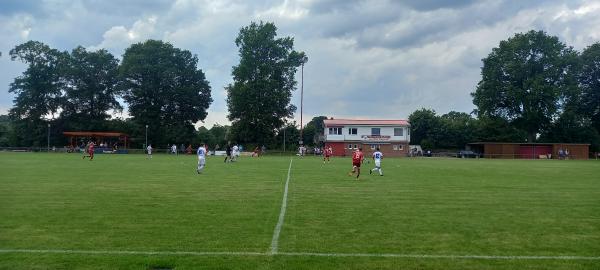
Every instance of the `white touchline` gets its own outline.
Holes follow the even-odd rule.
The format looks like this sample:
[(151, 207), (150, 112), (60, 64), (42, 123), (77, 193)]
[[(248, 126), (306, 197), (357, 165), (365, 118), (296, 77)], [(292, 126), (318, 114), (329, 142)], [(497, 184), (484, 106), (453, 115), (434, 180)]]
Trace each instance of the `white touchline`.
[(5, 253), (15, 253), (64, 254), (79, 254), (102, 255), (152, 255), (175, 256), (293, 256), (336, 257), (375, 257), (398, 258), (425, 259), (472, 259), (495, 260), (595, 260), (600, 260), (600, 256), (591, 257), (589, 256), (573, 256), (569, 255), (549, 256), (523, 255), (524, 256), (496, 255), (445, 255), (441, 254), (437, 255), (429, 254), (406, 254), (384, 253), (330, 253), (308, 252), (279, 252), (275, 254), (268, 252), (230, 252), (226, 251), (220, 252), (182, 251), (143, 251), (121, 250), (55, 250), (51, 249), (47, 250), (27, 249), (0, 249), (0, 254)]
[(290, 159), (290, 162), (288, 170), (287, 179), (285, 184), (284, 191), (281, 208), (279, 217), (278, 222), (275, 227), (272, 239), (271, 246), (270, 254), (277, 254), (278, 250), (278, 244), (280, 232), (283, 225), (286, 210), (287, 204), (288, 184), (289, 184), (291, 168), (293, 159)]

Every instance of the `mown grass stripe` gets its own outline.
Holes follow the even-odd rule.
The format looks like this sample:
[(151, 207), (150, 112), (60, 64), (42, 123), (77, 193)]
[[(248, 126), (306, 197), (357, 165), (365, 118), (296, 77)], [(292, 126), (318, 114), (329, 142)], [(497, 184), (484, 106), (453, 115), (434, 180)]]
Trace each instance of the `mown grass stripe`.
[(49, 249), (45, 250), (37, 249), (0, 249), (0, 253), (10, 253), (69, 254), (109, 255), (156, 255), (179, 256), (298, 256), (331, 257), (377, 257), (400, 258), (425, 259), (471, 259), (494, 260), (595, 260), (600, 260), (600, 256), (578, 256), (564, 255), (556, 256), (512, 255), (508, 256), (496, 255), (445, 255), (423, 254), (367, 253), (330, 253), (308, 252), (279, 252), (275, 254), (268, 252), (227, 252), (229, 251), (217, 252), (187, 251), (144, 251), (122, 250), (67, 250)]

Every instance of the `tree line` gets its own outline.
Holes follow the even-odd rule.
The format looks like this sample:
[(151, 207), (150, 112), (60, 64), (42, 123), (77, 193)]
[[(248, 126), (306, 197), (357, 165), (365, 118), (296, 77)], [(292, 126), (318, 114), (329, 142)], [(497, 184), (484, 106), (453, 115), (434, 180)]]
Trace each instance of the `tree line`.
[[(70, 51), (60, 51), (38, 41), (29, 41), (13, 48), (9, 54), (12, 61), (21, 61), (27, 65), (26, 70), (10, 84), (9, 92), (15, 94), (14, 104), (7, 116), (0, 116), (0, 146), (45, 146), (48, 129), (50, 133), (51, 145), (66, 145), (66, 139), (62, 135), (62, 131), (117, 131), (129, 134), (133, 139), (133, 147), (142, 147), (147, 133), (150, 143), (158, 147), (171, 143), (197, 144), (201, 142), (224, 145), (229, 141), (236, 141), (241, 143), (272, 144), (276, 139), (277, 132), (286, 125), (285, 119), (290, 118), (296, 109), (289, 101), (297, 83), (295, 77), (297, 67), (308, 60), (304, 53), (293, 50), (293, 37), (277, 38), (277, 29), (273, 23), (253, 22), (249, 25), (241, 28), (235, 42), (239, 49), (240, 61), (232, 70), (233, 83), (226, 87), (230, 126), (216, 125), (210, 129), (203, 127), (196, 129), (194, 124), (206, 118), (208, 108), (212, 102), (210, 85), (203, 72), (198, 66), (199, 59), (189, 51), (178, 48), (167, 42), (156, 40), (149, 40), (131, 45), (124, 53), (120, 61), (105, 49), (89, 51), (81, 45)], [(123, 112), (124, 108), (130, 117), (123, 119), (114, 117), (118, 112)]]
[[(91, 51), (78, 47), (69, 52), (56, 50), (39, 41), (30, 41), (15, 47), (10, 53), (11, 59), (25, 62), (28, 68), (10, 84), (10, 90), (16, 97), (8, 116), (0, 116), (0, 146), (44, 146), (46, 142), (47, 123), (51, 125), (51, 145), (66, 143), (60, 132), (65, 130), (96, 131), (110, 130), (128, 133), (136, 140), (134, 146), (140, 146), (148, 124), (148, 137), (154, 145), (207, 142), (211, 147), (237, 141), (245, 146), (264, 145), (269, 147), (294, 149), (300, 140), (310, 146), (319, 144), (323, 134), (323, 116), (315, 117), (303, 127), (302, 137), (297, 123), (288, 121), (297, 109), (290, 102), (292, 92), (297, 87), (296, 70), (308, 60), (305, 53), (294, 50), (292, 37), (277, 37), (277, 28), (273, 23), (254, 22), (240, 29), (234, 42), (238, 48), (239, 63), (232, 68), (232, 83), (226, 86), (229, 126), (216, 125), (210, 129), (203, 127), (196, 129), (194, 123), (205, 119), (211, 102), (211, 88), (202, 70), (198, 68), (198, 58), (190, 52), (156, 39), (130, 45), (120, 61), (104, 49)], [(422, 108), (408, 116), (411, 123), (411, 144), (419, 144), (428, 149), (462, 149), (467, 142), (481, 141), (504, 142), (542, 142), (591, 143), (593, 151), (599, 151), (600, 142), (600, 43), (596, 43), (579, 52), (542, 31), (528, 31), (502, 41), (482, 60), (481, 79), (471, 95), (476, 109), (471, 113), (451, 112), (439, 115), (432, 109)], [(124, 119), (110, 117), (125, 108), (131, 117)]]
[(471, 95), (476, 108), (472, 114), (453, 112), (438, 116), (434, 110), (422, 108), (412, 113), (409, 117), (411, 124), (411, 144), (420, 144), (427, 149), (438, 148), (455, 149), (464, 147), (466, 143), (478, 141), (493, 142), (543, 142), (590, 143), (592, 152), (600, 150), (600, 42), (587, 47), (580, 53), (560, 41), (557, 37), (549, 35), (542, 31), (530, 31), (517, 34), (507, 40), (501, 41), (483, 61), (481, 73), (482, 77), (475, 90)]

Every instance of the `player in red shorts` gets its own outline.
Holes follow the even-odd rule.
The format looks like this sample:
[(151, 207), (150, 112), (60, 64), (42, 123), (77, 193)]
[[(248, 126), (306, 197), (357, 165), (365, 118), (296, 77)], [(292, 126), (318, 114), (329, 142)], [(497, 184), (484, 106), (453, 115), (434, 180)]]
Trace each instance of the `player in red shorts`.
[(323, 157), (323, 162), (325, 165), (325, 161), (330, 162), (330, 157), (332, 154), (332, 149), (330, 145), (329, 147), (325, 147), (323, 153), (324, 159)]
[(84, 160), (86, 157), (90, 157), (90, 161), (93, 160), (94, 154), (94, 146), (95, 146), (94, 142), (90, 142), (88, 145), (87, 150), (88, 154), (87, 156), (83, 156)]
[(357, 181), (360, 175), (360, 166), (364, 159), (364, 156), (362, 152), (362, 148), (358, 148), (353, 154), (352, 157), (353, 169), (349, 174), (349, 176), (352, 176), (355, 172), (356, 174)]

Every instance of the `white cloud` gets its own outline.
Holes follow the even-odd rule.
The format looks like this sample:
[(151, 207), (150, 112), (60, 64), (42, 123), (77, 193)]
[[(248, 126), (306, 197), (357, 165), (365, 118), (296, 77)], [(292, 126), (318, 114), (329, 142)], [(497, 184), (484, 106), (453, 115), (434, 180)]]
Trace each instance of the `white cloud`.
[(305, 5), (309, 3), (305, 1), (298, 1), (284, 0), (281, 4), (268, 9), (264, 11), (258, 11), (254, 16), (259, 19), (266, 18), (277, 18), (289, 20), (298, 20), (303, 18), (309, 15), (309, 9), (307, 9)]
[[(20, 11), (4, 15), (0, 11), (0, 49), (6, 51), (28, 38), (40, 40), (64, 50), (69, 50), (78, 44), (89, 45), (89, 49), (106, 48), (119, 57), (129, 45), (149, 38), (162, 39), (198, 55), (200, 68), (204, 71), (212, 88), (214, 102), (211, 106), (205, 124), (227, 124), (226, 94), (223, 87), (231, 82), (231, 67), (237, 64), (238, 54), (234, 41), (240, 28), (255, 20), (273, 21), (277, 25), (279, 36), (294, 36), (296, 49), (307, 52), (309, 60), (305, 67), (304, 123), (317, 115), (340, 117), (405, 118), (413, 111), (421, 107), (432, 108), (442, 114), (452, 110), (469, 112), (474, 108), (469, 95), (475, 88), (480, 78), (481, 59), (487, 56), (494, 46), (517, 33), (532, 30), (543, 30), (580, 50), (600, 40), (600, 18), (597, 14), (600, 7), (598, 1), (563, 0), (523, 1), (490, 0), (484, 1), (418, 1), (364, 0), (358, 1), (342, 0), (274, 0), (252, 1), (230, 0), (193, 0), (161, 1), (153, 6), (143, 1), (128, 1), (124, 3), (115, 0), (99, 2), (93, 5), (78, 1), (56, 1), (39, 7), (30, 13)], [(7, 89), (7, 85), (23, 70), (22, 66), (10, 61), (4, 55), (0, 60), (0, 89)], [(12, 96), (5, 92), (0, 92), (0, 107), (10, 107)], [(299, 91), (295, 91), (292, 102), (299, 107)], [(299, 109), (294, 118), (299, 122)]]
[(149, 17), (138, 20), (128, 29), (127, 27), (121, 25), (112, 27), (103, 34), (103, 40), (97, 45), (87, 46), (91, 50), (97, 50), (103, 48), (108, 50), (118, 55), (123, 52), (125, 48), (134, 43), (157, 37), (156, 25), (158, 20), (157, 16), (149, 16)]

